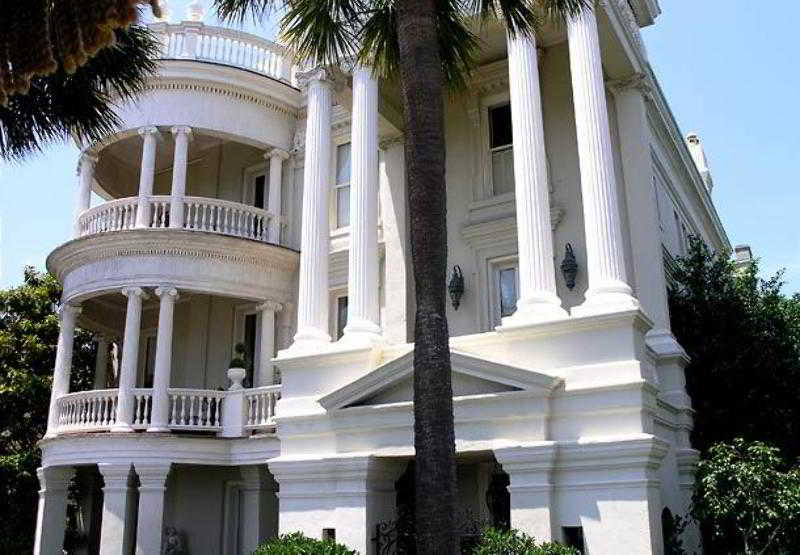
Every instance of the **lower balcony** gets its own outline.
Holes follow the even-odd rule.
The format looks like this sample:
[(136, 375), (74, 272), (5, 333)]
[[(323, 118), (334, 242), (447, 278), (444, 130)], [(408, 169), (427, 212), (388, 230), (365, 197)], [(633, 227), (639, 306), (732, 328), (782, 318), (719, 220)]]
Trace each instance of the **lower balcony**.
[[(257, 433), (275, 433), (275, 407), (280, 395), (280, 384), (249, 389), (211, 390), (183, 388), (169, 388), (167, 395), (166, 426), (170, 431), (201, 432), (226, 437), (242, 437)], [(115, 388), (71, 393), (61, 396), (56, 400), (57, 424), (55, 435), (79, 432), (107, 432), (113, 430), (118, 421), (117, 416), (119, 408), (119, 390)], [(153, 388), (137, 388), (132, 391), (133, 409), (131, 427), (138, 431), (150, 430), (155, 423), (154, 414), (160, 407), (154, 407)]]

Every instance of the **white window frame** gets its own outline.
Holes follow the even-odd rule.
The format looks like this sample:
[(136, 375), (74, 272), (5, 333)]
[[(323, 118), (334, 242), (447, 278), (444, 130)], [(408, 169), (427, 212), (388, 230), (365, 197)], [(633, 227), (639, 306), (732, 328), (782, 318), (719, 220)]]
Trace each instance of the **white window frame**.
[[(343, 232), (349, 229), (349, 221), (347, 226), (339, 226), (338, 219), (338, 191), (344, 188), (348, 188), (347, 202), (350, 203), (350, 196), (352, 180), (352, 145), (349, 137), (342, 137), (341, 140), (334, 141), (332, 155), (330, 184), (331, 182), (329, 215), (330, 223), (330, 228), (332, 232)], [(338, 151), (339, 147), (350, 143), (351, 155), (350, 180), (345, 183), (337, 184), (338, 164)]]
[(515, 269), (515, 285), (518, 301), (520, 288), (519, 275), (519, 266), (518, 255), (513, 255), (494, 258), (487, 261), (487, 269), (489, 285), (489, 293), (488, 297), (490, 322), (492, 326), (498, 326), (502, 323), (501, 310), (500, 275), (502, 270), (513, 268)]
[(272, 211), (269, 205), (269, 171), (265, 160), (265, 163), (255, 164), (244, 169), (244, 181), (242, 189), (242, 203), (250, 206), (254, 206), (255, 196), (255, 182), (258, 177), (264, 176), (264, 210)]
[(495, 150), (501, 150), (509, 149), (513, 151), (513, 141), (510, 146), (498, 147), (493, 150), (491, 147), (491, 137), (490, 110), (506, 104), (510, 105), (510, 95), (507, 91), (483, 97), (480, 104), (481, 112), (481, 152), (478, 154), (482, 162), (481, 166), (483, 169), (483, 198), (477, 200), (490, 199), (514, 199), (514, 194), (513, 190), (509, 192), (496, 195), (494, 191), (492, 160), (492, 155)]

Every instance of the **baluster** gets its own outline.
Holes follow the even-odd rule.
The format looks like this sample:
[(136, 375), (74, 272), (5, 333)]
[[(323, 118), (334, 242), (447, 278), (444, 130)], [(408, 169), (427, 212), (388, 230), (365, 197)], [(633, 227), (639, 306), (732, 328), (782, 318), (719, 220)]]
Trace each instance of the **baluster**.
[(169, 425), (173, 425), (177, 424), (177, 407), (178, 405), (177, 400), (177, 396), (170, 394), (169, 398), (172, 405), (171, 408), (171, 415)]
[(189, 399), (189, 408), (188, 425), (192, 425), (194, 420), (194, 416), (195, 404), (196, 396), (190, 394)]

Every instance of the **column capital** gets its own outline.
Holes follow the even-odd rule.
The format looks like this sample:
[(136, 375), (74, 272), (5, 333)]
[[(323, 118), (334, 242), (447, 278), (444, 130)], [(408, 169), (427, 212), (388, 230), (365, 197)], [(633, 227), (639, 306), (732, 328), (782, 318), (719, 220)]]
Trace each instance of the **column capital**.
[(285, 309), (283, 304), (274, 301), (268, 300), (261, 304), (256, 307), (258, 311), (266, 311), (279, 312)]
[(264, 153), (264, 159), (270, 159), (277, 158), (281, 160), (286, 160), (290, 157), (290, 153), (282, 149), (278, 148), (272, 148)]
[(98, 470), (101, 474), (103, 478), (104, 483), (103, 492), (125, 490), (129, 487), (130, 483), (132, 464), (118, 464), (98, 463)]
[(152, 136), (160, 137), (160, 133), (157, 127), (153, 126), (146, 126), (138, 129), (138, 134), (143, 137)]
[(121, 294), (129, 298), (133, 297), (131, 296), (139, 297), (144, 300), (148, 298), (148, 296), (144, 290), (140, 287), (132, 286), (134, 287), (125, 287), (121, 289)]
[(71, 317), (76, 318), (82, 311), (81, 306), (70, 303), (64, 303), (60, 305), (57, 311), (60, 320), (62, 320), (66, 317)]
[(163, 300), (168, 300), (177, 301), (180, 297), (178, 289), (171, 285), (164, 285), (156, 288), (154, 292), (156, 296), (157, 296)]
[(640, 92), (645, 98), (649, 98), (653, 93), (653, 86), (649, 76), (641, 72), (637, 72), (620, 79), (615, 79), (607, 81), (606, 83), (610, 90), (616, 95), (628, 91), (634, 90)]
[(171, 470), (171, 463), (134, 463), (134, 470), (139, 479), (140, 485), (140, 490), (161, 490), (165, 489), (166, 480)]
[(36, 472), (40, 487), (40, 493), (50, 491), (66, 491), (75, 472), (73, 467), (69, 466), (51, 466), (47, 467), (37, 467)]
[(299, 88), (305, 92), (313, 82), (318, 82), (323, 85), (330, 87), (334, 87), (334, 77), (330, 70), (322, 66), (318, 66), (304, 72), (297, 72), (296, 77)]
[(173, 126), (171, 129), (171, 134), (175, 136), (180, 135), (186, 135), (190, 141), (193, 137), (193, 129), (189, 126)]

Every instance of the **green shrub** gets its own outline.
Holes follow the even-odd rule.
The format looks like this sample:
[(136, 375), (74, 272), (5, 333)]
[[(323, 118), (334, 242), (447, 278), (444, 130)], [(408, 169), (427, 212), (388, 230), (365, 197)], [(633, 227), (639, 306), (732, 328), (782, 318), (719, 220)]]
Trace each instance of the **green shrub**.
[(338, 544), (331, 540), (320, 540), (306, 537), (300, 531), (275, 538), (261, 545), (254, 551), (252, 555), (357, 555), (356, 552), (349, 549), (342, 545)]
[(505, 531), (494, 528), (488, 528), (483, 534), (480, 543), (473, 552), (473, 555), (578, 555), (578, 551), (573, 548), (557, 542), (550, 542), (538, 544), (535, 539), (524, 533), (514, 530)]

